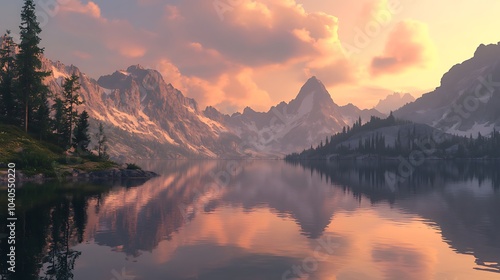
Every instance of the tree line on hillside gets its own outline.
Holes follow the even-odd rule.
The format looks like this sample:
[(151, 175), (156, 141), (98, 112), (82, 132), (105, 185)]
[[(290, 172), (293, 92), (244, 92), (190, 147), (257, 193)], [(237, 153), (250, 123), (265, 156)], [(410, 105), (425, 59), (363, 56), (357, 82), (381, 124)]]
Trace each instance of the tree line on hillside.
[[(26, 132), (40, 140), (62, 147), (66, 150), (72, 148), (75, 153), (81, 155), (90, 154), (89, 146), (91, 139), (89, 132), (89, 115), (85, 110), (80, 113), (77, 108), (83, 103), (78, 93), (80, 89), (79, 76), (73, 75), (65, 78), (61, 84), (63, 91), (62, 96), (56, 96), (43, 81), (52, 74), (42, 70), (42, 56), (45, 50), (39, 46), (41, 40), (39, 36), (41, 31), (35, 12), (35, 5), (33, 0), (25, 0), (21, 15), (20, 36), (20, 43), (16, 44), (9, 30), (1, 39), (0, 54), (0, 123), (21, 127)], [(99, 131), (95, 136), (97, 141), (96, 154), (101, 159), (108, 160), (106, 140), (102, 123), (99, 127)]]
[[(475, 139), (472, 135), (467, 136), (447, 135), (437, 142), (433, 134), (437, 131), (432, 129), (425, 130), (419, 129), (417, 132), (417, 124), (407, 121), (396, 119), (391, 112), (389, 116), (384, 119), (372, 116), (367, 123), (363, 124), (361, 118), (356, 121), (352, 127), (348, 126), (343, 128), (342, 132), (334, 134), (322, 141), (315, 147), (312, 146), (299, 153), (293, 153), (286, 156), (285, 160), (317, 159), (333, 156), (344, 157), (342, 156), (373, 155), (389, 157), (401, 156), (408, 157), (414, 150), (422, 150), (422, 145), (428, 145), (425, 147), (432, 147), (432, 156), (443, 158), (500, 158), (500, 132), (495, 130), (488, 136), (484, 136), (479, 133)], [(373, 133), (375, 130), (396, 125), (398, 129), (396, 139), (391, 141), (391, 144), (387, 143), (385, 134), (378, 132)], [(352, 136), (358, 137), (356, 142), (351, 141)], [(445, 136), (443, 132), (440, 136)]]

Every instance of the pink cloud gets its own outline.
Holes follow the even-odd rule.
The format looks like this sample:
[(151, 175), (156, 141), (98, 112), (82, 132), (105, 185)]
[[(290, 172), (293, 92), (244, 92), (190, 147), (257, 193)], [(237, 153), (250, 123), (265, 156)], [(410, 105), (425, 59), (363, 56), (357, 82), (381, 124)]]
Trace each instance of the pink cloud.
[(426, 25), (420, 22), (411, 20), (407, 20), (398, 23), (389, 35), (382, 55), (377, 56), (372, 59), (370, 71), (373, 76), (391, 73), (399, 73), (411, 68), (419, 67), (424, 68), (429, 66), (435, 60), (435, 48), (430, 36)]
[[(254, 1), (250, 0), (232, 1), (230, 9), (224, 12), (224, 21), (220, 19), (212, 1), (199, 0), (185, 1), (167, 5), (160, 1), (150, 0), (138, 0), (138, 9), (149, 9), (160, 6), (158, 10), (163, 12), (161, 17), (151, 20), (158, 23), (147, 29), (140, 28), (128, 19), (108, 19), (102, 15), (100, 7), (93, 2), (83, 3), (77, 0), (71, 0), (57, 19), (58, 25), (68, 36), (85, 38), (87, 46), (84, 50), (92, 54), (97, 62), (103, 64), (103, 68), (113, 65), (120, 67), (139, 63), (155, 69), (166, 68), (158, 62), (162, 60), (168, 61), (170, 69), (165, 79), (181, 89), (185, 95), (196, 98), (202, 106), (219, 104), (219, 109), (232, 108), (242, 109), (246, 106), (265, 108), (275, 104), (269, 97), (270, 92), (265, 84), (261, 83), (259, 77), (273, 74), (277, 66), (284, 68), (294, 79), (293, 83), (304, 83), (310, 75), (317, 75), (328, 87), (353, 82), (356, 78), (356, 68), (345, 57), (338, 36), (338, 19), (331, 15), (319, 12), (308, 12), (294, 0), (268, 0)], [(279, 95), (295, 95), (298, 88), (288, 93), (275, 93)], [(95, 54), (89, 49), (97, 50)]]
[(60, 8), (62, 12), (69, 12), (74, 13), (85, 14), (95, 18), (100, 18), (101, 16), (101, 10), (99, 6), (94, 2), (90, 1), (86, 4), (84, 4), (77, 0), (69, 0), (59, 6), (62, 8)]
[(147, 52), (147, 48), (144, 42), (151, 38), (151, 33), (146, 31), (140, 30), (134, 27), (129, 21), (121, 19), (116, 19), (110, 20), (101, 16), (101, 8), (93, 2), (89, 2), (84, 4), (77, 0), (70, 0), (65, 4), (61, 6), (61, 14), (58, 18), (61, 27), (70, 33), (79, 34), (93, 40), (93, 43), (100, 44), (124, 57), (131, 58), (139, 58), (144, 56)]

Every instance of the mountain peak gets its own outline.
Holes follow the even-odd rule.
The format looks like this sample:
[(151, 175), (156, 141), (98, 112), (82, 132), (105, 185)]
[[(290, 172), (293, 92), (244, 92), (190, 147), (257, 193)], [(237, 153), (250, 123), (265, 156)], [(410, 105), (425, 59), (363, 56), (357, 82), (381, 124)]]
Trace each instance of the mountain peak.
[(333, 101), (329, 93), (324, 85), (320, 80), (315, 77), (317, 76), (312, 76), (312, 77), (308, 79), (306, 83), (304, 84), (300, 90), (299, 94), (297, 96), (297, 100), (302, 100), (307, 97), (314, 94), (316, 102), (320, 103), (327, 102), (327, 103), (332, 102), (333, 104)]
[(389, 114), (392, 111), (394, 111), (398, 109), (408, 103), (415, 101), (415, 99), (411, 94), (407, 93), (394, 92), (394, 93), (387, 95), (384, 99), (380, 99), (378, 103), (374, 108), (375, 109), (385, 114)]
[(135, 65), (133, 65), (127, 68), (127, 72), (133, 72), (137, 70), (145, 70), (145, 68), (139, 64)]
[(246, 106), (243, 111), (243, 114), (247, 114), (256, 113), (256, 111), (251, 108), (252, 107)]
[(310, 85), (323, 86), (323, 83), (315, 76), (311, 76), (313, 77), (310, 77), (304, 85), (304, 86), (306, 85)]
[(299, 93), (299, 95), (304, 93), (309, 94), (311, 93), (320, 91), (327, 92), (327, 91), (324, 85), (320, 80), (315, 77), (317, 76), (312, 76), (312, 77), (307, 80), (307, 81), (302, 87)]
[(487, 58), (487, 59), (493, 57), (498, 56), (498, 55), (500, 52), (500, 42), (497, 44), (487, 44), (489, 45), (481, 44), (479, 45), (474, 54), (474, 57)]

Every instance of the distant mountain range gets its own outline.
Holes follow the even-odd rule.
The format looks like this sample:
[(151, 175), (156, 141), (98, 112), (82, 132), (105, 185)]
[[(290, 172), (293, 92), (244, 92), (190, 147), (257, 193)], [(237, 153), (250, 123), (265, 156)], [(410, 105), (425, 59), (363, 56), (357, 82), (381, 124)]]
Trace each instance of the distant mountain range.
[(487, 136), (495, 128), (500, 128), (500, 59), (500, 43), (495, 45), (480, 45), (472, 58), (451, 68), (443, 77), (439, 87), (414, 101), (412, 95), (395, 93), (380, 101), (374, 109), (362, 110), (352, 104), (340, 106), (335, 103), (323, 83), (313, 76), (304, 84), (295, 98), (289, 102), (281, 102), (266, 112), (257, 112), (248, 106), (242, 113), (223, 114), (211, 106), (202, 111), (194, 99), (188, 98), (166, 81), (159, 72), (136, 65), (101, 77), (97, 80), (90, 78), (73, 65), (69, 66), (43, 58), (43, 69), (52, 71), (52, 76), (46, 80), (53, 93), (60, 94), (63, 78), (75, 74), (80, 77), (82, 98), (85, 102), (79, 109), (89, 111), (93, 129), (97, 128), (96, 122), (103, 122), (110, 141), (110, 154), (116, 158), (223, 158), (248, 156), (259, 157), (281, 156), (317, 145), (328, 136), (341, 131), (344, 126), (352, 126), (359, 117), (367, 121), (371, 116), (385, 117), (387, 112), (405, 105), (393, 113), (395, 117), (431, 126), (452, 134), (477, 136), (478, 131)]
[(378, 103), (374, 108), (374, 109), (385, 114), (389, 114), (390, 112), (400, 108), (401, 107), (405, 105), (414, 101), (415, 101), (415, 99), (411, 94), (407, 93), (400, 93), (396, 92), (391, 95), (388, 95), (385, 99), (381, 99)]
[(487, 135), (500, 126), (500, 42), (499, 44), (479, 45), (472, 58), (454, 66), (442, 77), (440, 86), (433, 91), (425, 94), (414, 102), (408, 104), (393, 113), (397, 117), (430, 125), (452, 134), (477, 136), (479, 131), (482, 135)]
[(110, 154), (116, 158), (222, 158), (247, 156), (260, 157), (279, 156), (317, 143), (322, 139), (351, 125), (360, 117), (367, 120), (371, 116), (385, 116), (376, 110), (362, 110), (353, 105), (337, 106), (323, 84), (314, 77), (310, 78), (302, 88), (296, 98), (288, 103), (282, 102), (272, 108), (267, 112), (257, 112), (248, 107), (241, 113), (226, 115), (221, 113), (211, 106), (201, 111), (195, 100), (184, 96), (181, 92), (165, 81), (159, 72), (136, 65), (101, 77), (97, 80), (90, 78), (73, 65), (67, 66), (61, 63), (43, 59), (43, 69), (52, 71), (52, 76), (46, 80), (51, 90), (57, 95), (62, 92), (61, 85), (64, 78), (74, 74), (80, 77), (82, 98), (85, 102), (78, 110), (88, 110), (93, 128), (97, 127), (97, 122), (103, 122), (110, 141)]
[(204, 114), (216, 121), (220, 122), (231, 131), (238, 135), (242, 139), (254, 145), (262, 153), (276, 155), (280, 155), (315, 144), (329, 136), (341, 130), (346, 126), (350, 126), (359, 118), (368, 119), (372, 116), (383, 116), (385, 115), (373, 109), (369, 110), (362, 110), (351, 104), (340, 106), (334, 102), (323, 84), (315, 77), (311, 77), (301, 88), (296, 98), (287, 103), (283, 101), (266, 112), (257, 112), (248, 107), (241, 114), (237, 113), (230, 116), (221, 114), (211, 107), (207, 108)]

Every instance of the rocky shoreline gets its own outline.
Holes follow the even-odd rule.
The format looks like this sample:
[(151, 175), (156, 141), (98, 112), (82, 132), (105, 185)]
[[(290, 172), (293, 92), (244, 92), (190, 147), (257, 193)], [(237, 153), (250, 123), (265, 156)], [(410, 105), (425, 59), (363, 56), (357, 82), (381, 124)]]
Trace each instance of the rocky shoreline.
[(97, 178), (101, 179), (106, 178), (127, 178), (136, 179), (151, 178), (159, 176), (157, 173), (150, 171), (146, 171), (139, 169), (132, 169), (114, 168), (110, 168), (112, 169), (97, 171), (92, 171), (90, 172), (74, 169), (70, 177), (77, 178)]

